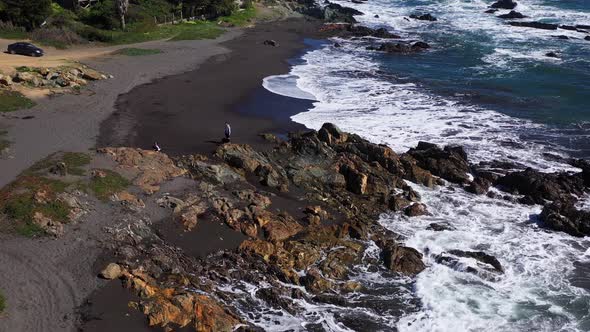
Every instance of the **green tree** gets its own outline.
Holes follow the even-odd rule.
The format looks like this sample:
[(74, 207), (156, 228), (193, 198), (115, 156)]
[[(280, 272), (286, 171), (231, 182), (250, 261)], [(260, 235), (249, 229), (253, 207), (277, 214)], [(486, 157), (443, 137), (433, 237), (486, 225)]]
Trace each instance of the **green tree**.
[(51, 0), (1, 0), (0, 9), (0, 20), (12, 22), (13, 24), (24, 27), (28, 30), (31, 30), (37, 27), (46, 20), (46, 19), (51, 13)]

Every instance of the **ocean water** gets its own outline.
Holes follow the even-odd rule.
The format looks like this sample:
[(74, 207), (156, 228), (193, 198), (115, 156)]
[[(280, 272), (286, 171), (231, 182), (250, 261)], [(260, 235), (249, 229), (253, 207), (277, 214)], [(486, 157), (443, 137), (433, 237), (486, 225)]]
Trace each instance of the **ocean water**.
[[(333, 122), (346, 131), (355, 132), (374, 142), (387, 144), (400, 153), (422, 140), (442, 144), (459, 144), (466, 148), (471, 162), (498, 160), (515, 161), (542, 171), (575, 170), (554, 156), (589, 158), (590, 151), (590, 41), (583, 40), (587, 33), (560, 29), (552, 31), (510, 26), (495, 16), (509, 11), (501, 10), (495, 14), (483, 13), (493, 1), (470, 0), (373, 0), (360, 4), (337, 0), (341, 5), (357, 8), (366, 15), (356, 17), (361, 24), (373, 27), (384, 27), (408, 40), (422, 40), (433, 46), (429, 51), (412, 55), (389, 55), (365, 50), (367, 46), (381, 42), (375, 39), (312, 41), (313, 47), (292, 68), (290, 74), (265, 78), (263, 85), (269, 91), (286, 96), (315, 101), (310, 109), (296, 115), (291, 119), (316, 130), (325, 122)], [(414, 279), (400, 279), (396, 276), (366, 271), (359, 267), (355, 277), (369, 289), (358, 296), (365, 300), (349, 299), (355, 309), (306, 304), (314, 315), (281, 316), (286, 325), (295, 330), (313, 330), (309, 326), (321, 326), (323, 330), (400, 331), (590, 331), (590, 239), (573, 237), (541, 228), (537, 222), (542, 206), (527, 206), (470, 194), (458, 188), (442, 187), (431, 189), (415, 186), (432, 215), (412, 218), (392, 213), (381, 215), (380, 222), (403, 237), (405, 244), (422, 252), (428, 268)], [(525, 20), (572, 25), (590, 25), (590, 0), (518, 0), (516, 10), (530, 17)], [(466, 259), (453, 268), (434, 262), (434, 255), (453, 249), (483, 251), (496, 257), (504, 267), (505, 275), (490, 277), (468, 273), (468, 267), (477, 265), (474, 260)], [(412, 13), (432, 13), (439, 21), (429, 22), (407, 19)], [(452, 231), (435, 232), (426, 229), (431, 222), (445, 222), (452, 226)], [(357, 317), (363, 325), (353, 325), (342, 317)], [(579, 202), (581, 208), (590, 208), (588, 197)], [(544, 56), (550, 51), (559, 53), (559, 59)], [(339, 49), (332, 46), (335, 41), (343, 45)]]

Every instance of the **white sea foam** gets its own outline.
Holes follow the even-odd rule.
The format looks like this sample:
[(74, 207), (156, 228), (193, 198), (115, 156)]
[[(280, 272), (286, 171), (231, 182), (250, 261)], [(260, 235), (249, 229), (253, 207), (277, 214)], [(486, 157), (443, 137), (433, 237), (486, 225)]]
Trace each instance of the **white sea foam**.
[[(574, 238), (564, 233), (551, 232), (541, 229), (536, 225), (534, 216), (540, 212), (540, 206), (530, 207), (466, 193), (462, 190), (432, 189), (415, 186), (433, 215), (408, 219), (404, 216), (394, 214), (382, 216), (381, 223), (406, 237), (406, 244), (424, 252), (428, 268), (417, 277), (416, 291), (424, 304), (421, 312), (404, 317), (397, 326), (401, 331), (552, 331), (585, 330), (589, 327), (583, 323), (589, 319), (590, 295), (586, 290), (571, 286), (569, 279), (574, 268), (574, 262), (582, 259), (590, 246), (590, 240)], [(497, 281), (488, 281), (470, 273), (460, 272), (434, 262), (434, 255), (453, 249), (472, 251), (483, 251), (498, 258), (505, 270), (505, 274)], [(457, 230), (437, 232), (425, 229), (431, 222), (448, 222)]]
[(296, 81), (299, 77), (292, 75), (277, 75), (273, 76), (270, 76), (263, 79), (263, 87), (271, 92), (276, 94), (298, 99), (315, 100), (315, 98), (313, 95), (298, 88)]

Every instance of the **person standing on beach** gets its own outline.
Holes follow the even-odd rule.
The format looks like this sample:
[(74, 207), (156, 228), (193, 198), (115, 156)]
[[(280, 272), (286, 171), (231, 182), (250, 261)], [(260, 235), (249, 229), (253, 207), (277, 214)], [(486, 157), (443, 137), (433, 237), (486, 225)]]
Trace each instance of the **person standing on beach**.
[(231, 127), (229, 123), (227, 122), (225, 122), (225, 132), (224, 130), (226, 140), (229, 141), (230, 141), (231, 131)]

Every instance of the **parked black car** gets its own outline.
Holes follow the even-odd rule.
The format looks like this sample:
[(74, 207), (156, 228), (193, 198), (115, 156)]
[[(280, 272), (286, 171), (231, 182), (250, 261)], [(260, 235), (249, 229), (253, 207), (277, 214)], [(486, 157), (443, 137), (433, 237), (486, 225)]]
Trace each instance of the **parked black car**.
[(13, 54), (18, 54), (27, 55), (35, 57), (43, 56), (45, 52), (41, 49), (30, 43), (22, 42), (19, 42), (8, 45), (7, 50), (8, 53)]

